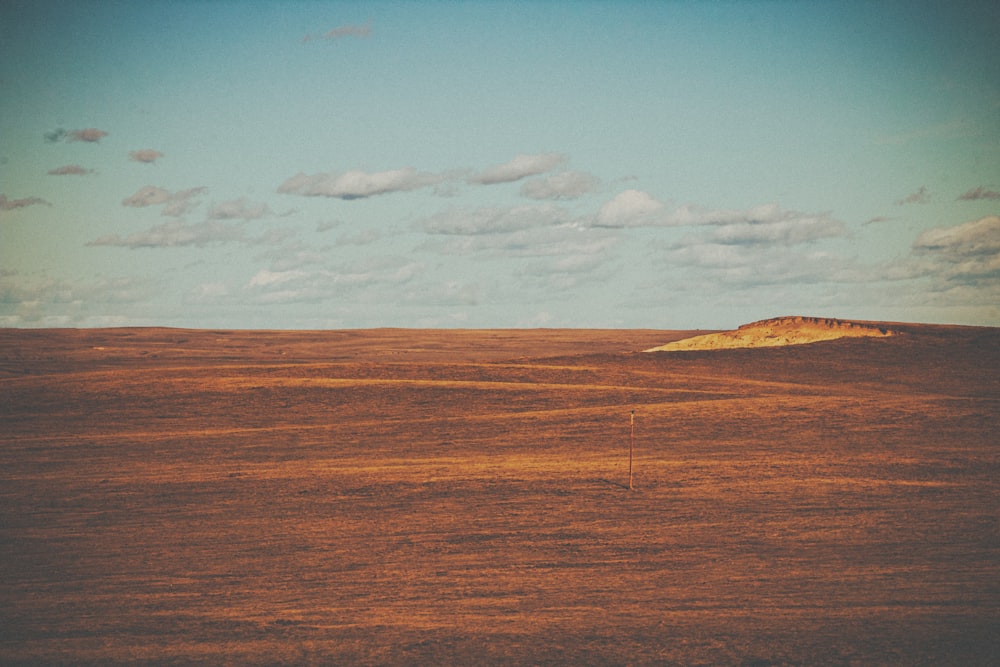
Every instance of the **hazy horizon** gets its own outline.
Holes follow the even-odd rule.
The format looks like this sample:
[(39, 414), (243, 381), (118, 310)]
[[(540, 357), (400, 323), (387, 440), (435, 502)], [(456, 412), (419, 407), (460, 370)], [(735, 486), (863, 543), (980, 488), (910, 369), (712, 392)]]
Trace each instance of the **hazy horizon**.
[(34, 2), (0, 5), (0, 327), (156, 326), (235, 329), (498, 328), (725, 329), (771, 317), (795, 315), (886, 321), (1000, 326), (1000, 62), (994, 54), (1000, 8), (993, 2), (368, 2)]

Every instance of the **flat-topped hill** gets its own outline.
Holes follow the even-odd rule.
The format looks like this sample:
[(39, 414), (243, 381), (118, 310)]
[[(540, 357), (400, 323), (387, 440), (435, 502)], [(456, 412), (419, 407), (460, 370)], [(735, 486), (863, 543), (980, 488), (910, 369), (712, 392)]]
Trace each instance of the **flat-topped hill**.
[(807, 344), (847, 337), (885, 337), (900, 333), (882, 324), (852, 321), (829, 318), (787, 316), (759, 321), (743, 325), (735, 330), (706, 334), (676, 341), (646, 350), (647, 352), (664, 351), (702, 350), (766, 347)]

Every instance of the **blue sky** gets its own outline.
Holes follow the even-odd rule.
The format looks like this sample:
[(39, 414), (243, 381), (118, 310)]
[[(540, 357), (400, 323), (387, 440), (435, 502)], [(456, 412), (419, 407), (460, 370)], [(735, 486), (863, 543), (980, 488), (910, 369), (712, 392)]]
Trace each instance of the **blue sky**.
[(220, 2), (33, 2), (0, 4), (0, 325), (14, 327), (153, 325), (245, 328), (494, 327), (725, 328), (765, 317), (794, 314), (866, 319), (1000, 325), (1000, 66), (995, 50), (1000, 13), (993, 2)]

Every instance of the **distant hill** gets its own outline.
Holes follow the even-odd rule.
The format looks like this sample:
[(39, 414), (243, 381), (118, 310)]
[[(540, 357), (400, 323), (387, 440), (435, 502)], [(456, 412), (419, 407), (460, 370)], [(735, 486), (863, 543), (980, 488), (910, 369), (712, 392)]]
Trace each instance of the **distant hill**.
[(743, 325), (736, 330), (707, 334), (671, 342), (644, 351), (648, 352), (665, 351), (702, 350), (766, 347), (807, 344), (846, 337), (885, 337), (900, 333), (882, 324), (825, 318), (794, 316), (787, 316), (763, 320)]

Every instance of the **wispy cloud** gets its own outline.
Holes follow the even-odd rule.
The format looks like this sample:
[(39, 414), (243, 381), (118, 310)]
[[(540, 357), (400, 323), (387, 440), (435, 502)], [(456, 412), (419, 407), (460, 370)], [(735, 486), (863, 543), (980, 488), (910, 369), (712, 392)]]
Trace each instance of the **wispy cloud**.
[(382, 236), (377, 230), (365, 230), (350, 234), (345, 233), (339, 236), (336, 241), (336, 246), (362, 246), (369, 245), (378, 241)]
[(347, 37), (366, 38), (370, 36), (372, 32), (371, 22), (360, 25), (354, 24), (349, 24), (336, 27), (324, 33), (316, 34), (308, 34), (303, 38), (303, 42), (308, 42), (316, 40), (321, 40), (336, 41)]
[(335, 172), (310, 175), (300, 173), (288, 179), (278, 187), (278, 192), (308, 196), (321, 196), (346, 200), (360, 199), (397, 192), (411, 191), (434, 185), (445, 180), (445, 176), (419, 171), (412, 167), (406, 167), (401, 169), (370, 173), (358, 170), (339, 173)]
[(452, 235), (478, 235), (499, 234), (531, 228), (549, 226), (566, 222), (571, 219), (570, 213), (564, 209), (550, 204), (530, 205), (505, 208), (449, 209), (419, 221), (416, 225), (426, 233)]
[(546, 177), (525, 182), (521, 187), (520, 194), (525, 197), (538, 200), (567, 200), (576, 199), (596, 190), (601, 181), (591, 174), (575, 171), (564, 171)]
[(760, 220), (753, 219), (723, 224), (716, 229), (708, 236), (711, 242), (727, 245), (779, 245), (788, 246), (811, 242), (820, 239), (846, 236), (846, 227), (840, 222), (832, 218), (827, 214), (811, 215), (793, 211), (782, 211), (773, 218)]
[(35, 205), (51, 205), (47, 201), (38, 197), (31, 197), (16, 199), (9, 199), (6, 195), (0, 194), (0, 212), (10, 211)]
[(269, 207), (264, 202), (252, 203), (243, 198), (236, 200), (212, 204), (208, 212), (208, 218), (215, 220), (228, 220), (235, 219), (252, 220), (259, 219), (271, 213)]
[(616, 228), (655, 227), (676, 227), (685, 226), (714, 228), (704, 240), (712, 243), (728, 245), (776, 244), (791, 245), (846, 235), (846, 228), (843, 223), (832, 218), (829, 213), (812, 214), (782, 208), (773, 202), (744, 209), (707, 209), (689, 205), (671, 209), (645, 192), (633, 189), (624, 191), (603, 205), (590, 223), (597, 227)]
[(155, 163), (159, 158), (164, 157), (164, 154), (158, 151), (151, 149), (142, 149), (129, 152), (129, 156), (130, 160), (142, 163)]
[(508, 162), (490, 167), (482, 171), (469, 176), (467, 180), (471, 183), (486, 185), (514, 182), (530, 176), (534, 176), (549, 171), (566, 160), (565, 155), (554, 153), (545, 153), (541, 154), (519, 154)]
[(212, 220), (199, 223), (189, 224), (179, 220), (172, 220), (143, 231), (123, 237), (117, 234), (104, 236), (88, 243), (87, 246), (110, 246), (135, 248), (155, 248), (193, 246), (200, 247), (221, 242), (239, 241), (246, 238), (245, 232), (240, 226)]
[(926, 186), (920, 186), (918, 190), (896, 201), (894, 204), (900, 206), (910, 204), (927, 204), (930, 200), (931, 196)]
[(51, 131), (43, 133), (44, 140), (48, 143), (56, 143), (65, 139), (67, 135), (67, 131), (62, 128), (57, 128)]
[(986, 188), (982, 186), (978, 186), (969, 190), (958, 197), (957, 200), (996, 200), (1000, 199), (1000, 193)]
[[(328, 301), (334, 298), (341, 299), (349, 292), (372, 295), (371, 289), (387, 288), (390, 294), (400, 286), (410, 282), (424, 270), (423, 265), (403, 257), (391, 256), (378, 256), (365, 258), (338, 266), (313, 270), (291, 269), (280, 271), (261, 269), (251, 277), (243, 289), (254, 303), (316, 303)], [(380, 295), (384, 299), (388, 294), (382, 291)]]
[(50, 175), (64, 176), (65, 175), (85, 175), (94, 173), (94, 170), (85, 168), (79, 165), (66, 165), (57, 168), (51, 169), (47, 172)]
[(198, 204), (193, 199), (205, 191), (206, 187), (197, 187), (172, 193), (166, 189), (156, 186), (147, 185), (122, 201), (122, 206), (140, 208), (151, 206), (163, 205), (162, 215), (174, 217), (179, 217), (189, 212)]

